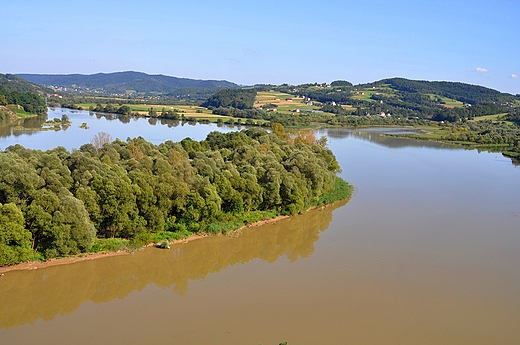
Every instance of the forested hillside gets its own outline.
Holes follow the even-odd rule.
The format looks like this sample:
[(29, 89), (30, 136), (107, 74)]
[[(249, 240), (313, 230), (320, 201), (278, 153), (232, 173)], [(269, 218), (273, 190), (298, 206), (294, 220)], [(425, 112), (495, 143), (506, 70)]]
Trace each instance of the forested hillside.
[(207, 89), (230, 88), (238, 87), (234, 83), (226, 81), (208, 80), (197, 80), (193, 79), (172, 77), (163, 75), (151, 75), (139, 72), (127, 71), (129, 72), (103, 73), (99, 73), (90, 75), (76, 74), (63, 75), (41, 74), (19, 74), (19, 76), (37, 84), (51, 86), (56, 86), (75, 89), (78, 88), (84, 89), (99, 90), (109, 93), (124, 93), (128, 91), (139, 93), (171, 93), (178, 89), (191, 88), (195, 93), (197, 89)]
[[(282, 91), (304, 96), (310, 99), (325, 104), (322, 110), (340, 115), (378, 115), (382, 113), (397, 116), (410, 118), (414, 117), (430, 119), (441, 121), (457, 121), (465, 119), (471, 119), (477, 116), (488, 115), (508, 112), (510, 108), (519, 105), (520, 97), (479, 86), (455, 82), (410, 80), (402, 78), (391, 78), (370, 83), (349, 86), (345, 81), (341, 86), (333, 84), (327, 86), (307, 84), (296, 86), (282, 86), (276, 88)], [(348, 106), (345, 110), (341, 105)]]
[(416, 93), (424, 95), (432, 94), (449, 98), (473, 105), (485, 103), (501, 103), (514, 102), (515, 98), (513, 95), (504, 93), (481, 86), (457, 82), (437, 81), (431, 81), (411, 80), (403, 78), (394, 78), (390, 79), (384, 79), (372, 85), (378, 86), (386, 84), (397, 90), (410, 93)]
[(230, 107), (242, 110), (247, 109), (252, 109), (254, 105), (257, 92), (255, 89), (223, 89), (207, 99), (206, 101), (202, 103), (202, 106), (210, 108), (226, 108)]
[(245, 223), (280, 214), (295, 214), (309, 207), (346, 197), (349, 192), (348, 186), (336, 177), (339, 167), (333, 153), (324, 146), (324, 141), (315, 139), (311, 132), (289, 134), (279, 125), (275, 125), (271, 134), (259, 129), (227, 133), (212, 132), (201, 142), (185, 139), (178, 143), (169, 141), (157, 146), (140, 138), (111, 142), (106, 134), (100, 133), (92, 142), (71, 153), (61, 147), (46, 151), (26, 149), (18, 145), (8, 147), (0, 156), (0, 265), (14, 264), (38, 256), (49, 258), (100, 249), (100, 239), (122, 238), (131, 239), (136, 243), (147, 243), (156, 238), (171, 239), (201, 231), (214, 233), (237, 228)]
[(47, 90), (39, 85), (36, 85), (16, 75), (12, 74), (0, 74), (0, 86), (4, 87), (7, 91), (11, 92), (26, 93), (33, 93), (43, 95)]
[(20, 113), (18, 111), (23, 109), (22, 112), (30, 114), (45, 114), (47, 109), (44, 101), (41, 95), (43, 93), (41, 88), (14, 75), (4, 75), (0, 74), (0, 108), (0, 120), (4, 120), (10, 118), (12, 114)]

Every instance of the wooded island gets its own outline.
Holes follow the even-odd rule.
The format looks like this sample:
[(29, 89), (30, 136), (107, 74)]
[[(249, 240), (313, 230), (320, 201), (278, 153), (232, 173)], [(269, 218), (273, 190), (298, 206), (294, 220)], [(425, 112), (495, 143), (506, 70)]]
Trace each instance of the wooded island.
[(312, 132), (286, 133), (282, 125), (274, 124), (272, 134), (258, 128), (228, 133), (211, 132), (204, 141), (194, 141), (188, 138), (176, 143), (168, 141), (156, 146), (140, 138), (112, 141), (107, 133), (100, 132), (90, 144), (86, 144), (71, 153), (61, 146), (49, 151), (27, 149), (19, 145), (9, 146), (0, 156), (0, 265), (10, 265), (33, 259), (46, 259), (81, 253), (114, 250), (127, 246), (141, 246), (151, 242), (182, 238), (194, 233), (220, 233), (236, 229), (246, 224), (278, 216), (295, 214), (317, 205), (324, 205), (350, 196), (350, 186), (336, 176), (340, 168), (333, 153), (325, 146), (327, 140), (315, 138)]

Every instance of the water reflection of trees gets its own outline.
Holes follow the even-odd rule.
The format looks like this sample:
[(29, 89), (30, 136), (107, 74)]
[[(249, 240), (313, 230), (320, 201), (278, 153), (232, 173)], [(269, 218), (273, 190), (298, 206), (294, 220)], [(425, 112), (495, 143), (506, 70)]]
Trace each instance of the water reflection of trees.
[(336, 129), (330, 129), (320, 130), (317, 134), (324, 135), (330, 138), (337, 139), (342, 139), (350, 137), (354, 137), (365, 141), (369, 141), (385, 147), (392, 148), (417, 147), (420, 148), (445, 149), (452, 148), (449, 146), (438, 142), (417, 140), (413, 139), (401, 138), (393, 136), (392, 135), (411, 133), (417, 133), (413, 129), (405, 128), (373, 128), (351, 129), (338, 128)]
[(12, 122), (4, 122), (0, 123), (0, 137), (8, 137), (13, 136), (17, 137), (23, 135), (31, 135), (36, 134), (37, 130), (41, 130), (43, 125), (47, 120), (47, 116), (46, 115), (42, 116), (37, 116), (19, 120)]
[(344, 204), (340, 203), (334, 207), (330, 207), (320, 211), (313, 211), (271, 224), (246, 229), (237, 237), (217, 236), (174, 246), (169, 250), (164, 250), (152, 248), (129, 255), (112, 257), (68, 265), (51, 267), (35, 271), (9, 272), (2, 279), (0, 287), (0, 304), (2, 308), (0, 315), (0, 328), (9, 328), (28, 323), (33, 323), (40, 318), (47, 321), (51, 320), (58, 314), (62, 315), (71, 313), (77, 309), (86, 301), (102, 303), (118, 298), (122, 299), (133, 291), (140, 291), (150, 284), (166, 288), (172, 288), (175, 293), (182, 295), (188, 291), (189, 280), (203, 280), (209, 273), (215, 273), (237, 264), (245, 264), (254, 259), (260, 259), (271, 264), (284, 255), (291, 262), (310, 256), (314, 250), (314, 244), (319, 238), (319, 233), (327, 229), (332, 219), (332, 210)]

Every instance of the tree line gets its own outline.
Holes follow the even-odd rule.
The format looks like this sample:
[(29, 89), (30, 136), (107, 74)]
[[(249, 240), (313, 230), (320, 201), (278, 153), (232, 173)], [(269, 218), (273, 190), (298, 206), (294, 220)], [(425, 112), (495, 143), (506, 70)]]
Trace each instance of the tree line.
[(473, 105), (483, 103), (511, 103), (515, 101), (515, 96), (495, 90), (480, 86), (458, 82), (436, 81), (431, 81), (411, 80), (403, 78), (393, 78), (380, 81), (379, 84), (388, 84), (397, 90), (409, 93), (430, 94), (434, 94), (439, 95)]
[(30, 92), (26, 92), (10, 91), (4, 87), (0, 85), (0, 106), (5, 106), (11, 104), (22, 106), (25, 111), (32, 114), (45, 114), (47, 110), (44, 100), (38, 94)]
[(272, 134), (258, 128), (228, 133), (211, 132), (203, 142), (188, 138), (176, 143), (168, 141), (156, 146), (141, 138), (110, 141), (109, 136), (100, 134), (91, 142), (70, 153), (63, 146), (47, 151), (27, 149), (19, 145), (10, 146), (0, 154), (0, 265), (10, 265), (36, 257), (50, 258), (93, 251), (101, 239), (126, 238), (142, 245), (158, 238), (171, 239), (201, 231), (213, 233), (230, 230), (263, 217), (302, 212), (310, 206), (345, 198), (351, 190), (345, 182), (336, 177), (339, 165), (332, 152), (325, 147), (326, 139), (317, 140), (311, 132), (287, 133), (281, 125), (275, 124)]
[(252, 109), (254, 105), (257, 93), (257, 89), (231, 89), (222, 89), (202, 103), (202, 106), (212, 109), (215, 108), (225, 108), (229, 107), (234, 108), (241, 110), (248, 109)]

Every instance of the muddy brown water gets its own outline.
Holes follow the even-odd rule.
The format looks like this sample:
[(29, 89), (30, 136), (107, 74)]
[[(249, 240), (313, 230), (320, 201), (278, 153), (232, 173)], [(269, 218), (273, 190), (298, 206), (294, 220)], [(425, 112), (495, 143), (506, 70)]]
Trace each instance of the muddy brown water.
[(7, 272), (0, 280), (0, 344), (276, 344), (287, 340), (289, 345), (310, 344), (519, 344), (520, 334), (520, 169), (499, 154), (443, 147), (439, 144), (391, 138), (382, 135), (385, 130), (323, 130), (342, 167), (341, 176), (356, 186), (356, 192), (349, 202), (249, 229), (234, 237), (216, 236), (174, 246), (169, 250), (149, 248), (131, 254), (30, 271)]

